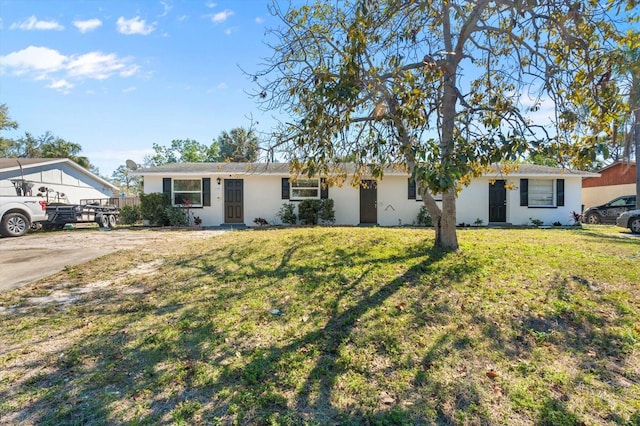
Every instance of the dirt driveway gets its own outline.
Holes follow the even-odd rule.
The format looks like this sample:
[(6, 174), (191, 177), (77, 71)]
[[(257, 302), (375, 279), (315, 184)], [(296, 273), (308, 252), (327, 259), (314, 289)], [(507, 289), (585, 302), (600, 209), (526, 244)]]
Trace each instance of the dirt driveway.
[(22, 237), (14, 238), (0, 238), (0, 291), (15, 289), (61, 271), (67, 266), (77, 265), (122, 249), (133, 248), (173, 240), (179, 241), (196, 238), (207, 238), (225, 231), (217, 230), (167, 231), (146, 229), (142, 230), (117, 229), (113, 230), (100, 230), (93, 228), (42, 233), (40, 232), (30, 233)]

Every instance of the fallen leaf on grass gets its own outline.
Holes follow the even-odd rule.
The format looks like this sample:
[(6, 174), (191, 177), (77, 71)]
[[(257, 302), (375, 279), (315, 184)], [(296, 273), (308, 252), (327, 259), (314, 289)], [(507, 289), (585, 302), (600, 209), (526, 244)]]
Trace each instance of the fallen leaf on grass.
[(381, 402), (384, 404), (389, 405), (395, 404), (395, 398), (391, 397), (388, 393), (384, 392), (383, 391), (380, 395)]
[(486, 376), (491, 379), (494, 380), (498, 375), (499, 374), (492, 369), (488, 371), (487, 370)]

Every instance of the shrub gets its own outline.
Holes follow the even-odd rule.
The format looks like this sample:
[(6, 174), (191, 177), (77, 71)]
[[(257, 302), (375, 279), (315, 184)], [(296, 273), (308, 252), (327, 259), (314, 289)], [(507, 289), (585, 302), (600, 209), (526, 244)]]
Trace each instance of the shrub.
[(142, 220), (148, 220), (152, 225), (161, 226), (185, 226), (189, 225), (189, 218), (186, 212), (183, 208), (172, 206), (168, 194), (160, 193), (143, 194), (140, 195), (140, 212)]
[(169, 220), (165, 213), (165, 207), (171, 207), (170, 199), (168, 194), (160, 193), (150, 193), (148, 194), (140, 193), (140, 212), (142, 220), (148, 220), (150, 224), (160, 226), (169, 225)]
[(327, 224), (333, 224), (335, 221), (334, 201), (331, 199), (323, 199), (321, 202), (320, 210), (318, 214), (319, 219), (320, 223)]
[(313, 199), (308, 199), (300, 202), (298, 208), (298, 217), (301, 224), (310, 225), (318, 225), (318, 220), (319, 212), (322, 205), (321, 200)]
[(301, 201), (298, 207), (298, 216), (300, 223), (309, 225), (326, 224), (330, 224), (335, 222), (334, 201), (331, 199), (324, 199), (320, 200), (316, 199), (309, 199)]
[(295, 205), (292, 203), (284, 203), (278, 212), (277, 217), (281, 220), (283, 224), (288, 224), (292, 225), (297, 223), (297, 218), (295, 212)]
[(131, 225), (141, 220), (141, 214), (139, 205), (125, 205), (120, 210), (120, 220), (123, 224), (127, 225)]
[(433, 226), (433, 221), (428, 211), (424, 205), (421, 207), (416, 220), (418, 226), (423, 226), (428, 227)]
[(261, 217), (258, 217), (254, 219), (253, 222), (260, 226), (266, 226), (268, 225), (268, 221), (265, 219)]
[(533, 226), (537, 228), (538, 227), (542, 226), (544, 223), (543, 221), (539, 219), (535, 219), (529, 218), (529, 219)]
[(189, 226), (189, 217), (187, 213), (183, 208), (172, 206), (168, 206), (164, 208), (164, 213), (166, 220), (164, 223), (165, 225), (176, 226)]

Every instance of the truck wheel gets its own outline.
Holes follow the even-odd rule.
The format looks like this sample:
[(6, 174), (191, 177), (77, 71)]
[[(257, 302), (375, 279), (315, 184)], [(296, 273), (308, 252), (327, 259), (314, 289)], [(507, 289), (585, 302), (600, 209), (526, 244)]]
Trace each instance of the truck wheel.
[(28, 218), (23, 214), (18, 212), (9, 213), (4, 216), (0, 225), (0, 234), (5, 237), (18, 237), (24, 235), (30, 227), (30, 222)]
[(114, 228), (116, 227), (117, 223), (117, 219), (115, 215), (109, 215), (108, 217), (109, 227)]
[(109, 220), (107, 215), (102, 215), (100, 218), (100, 226), (104, 228), (108, 228), (109, 226)]

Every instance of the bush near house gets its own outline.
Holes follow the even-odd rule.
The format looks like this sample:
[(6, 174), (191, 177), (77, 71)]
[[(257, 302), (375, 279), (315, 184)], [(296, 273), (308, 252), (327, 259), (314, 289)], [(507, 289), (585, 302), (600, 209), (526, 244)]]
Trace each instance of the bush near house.
[(416, 220), (418, 226), (430, 227), (433, 226), (433, 220), (425, 206), (421, 206), (421, 207)]
[(333, 199), (323, 199), (321, 205), (319, 213), (319, 217), (320, 223), (327, 224), (331, 224), (335, 223), (335, 218), (334, 203)]
[(128, 225), (132, 225), (141, 220), (142, 218), (139, 205), (124, 205), (120, 210), (120, 220), (122, 224)]
[(277, 215), (277, 217), (281, 220), (283, 224), (293, 225), (297, 223), (297, 217), (295, 213), (295, 205), (292, 203), (283, 203)]
[(334, 223), (335, 221), (334, 203), (332, 199), (325, 199), (321, 200), (315, 199), (302, 200), (298, 207), (298, 216), (301, 224), (309, 225), (326, 224)]
[(140, 215), (142, 220), (147, 220), (151, 225), (158, 226), (184, 226), (189, 225), (189, 219), (183, 208), (172, 206), (169, 196), (163, 193), (150, 193), (148, 194), (140, 193)]

